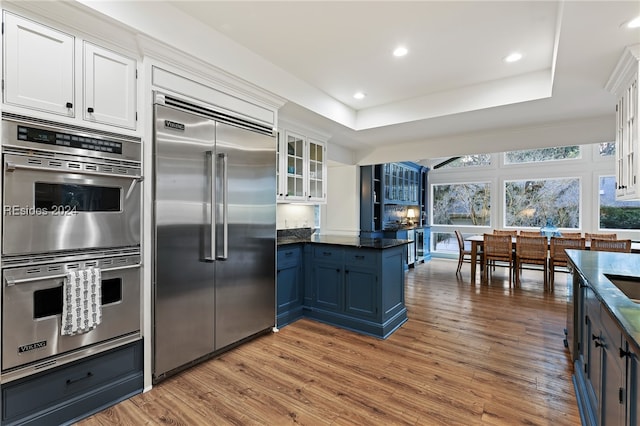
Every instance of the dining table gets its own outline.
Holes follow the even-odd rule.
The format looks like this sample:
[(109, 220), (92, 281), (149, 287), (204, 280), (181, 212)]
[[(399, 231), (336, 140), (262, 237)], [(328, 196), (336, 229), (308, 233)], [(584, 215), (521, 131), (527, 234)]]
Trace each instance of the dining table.
[[(476, 278), (477, 254), (479, 249), (483, 247), (484, 241), (484, 235), (474, 235), (465, 238), (465, 241), (471, 242), (471, 257), (470, 264), (471, 270), (471, 283), (475, 282)], [(640, 242), (631, 242), (631, 253), (640, 253)], [(516, 243), (516, 237), (512, 237), (512, 242), (513, 248), (515, 251)], [(585, 249), (588, 250), (590, 249), (590, 241), (585, 241)]]

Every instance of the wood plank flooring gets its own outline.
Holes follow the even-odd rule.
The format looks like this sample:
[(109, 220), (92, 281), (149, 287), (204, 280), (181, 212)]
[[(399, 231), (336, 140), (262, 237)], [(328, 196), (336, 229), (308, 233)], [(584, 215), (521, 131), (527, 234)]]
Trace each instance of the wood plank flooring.
[(488, 284), (470, 284), (469, 265), (464, 265), (462, 278), (455, 277), (456, 261), (434, 259), (406, 273), (406, 301), (410, 320), (385, 341), (361, 335), (309, 320), (301, 320), (282, 328), (279, 333), (266, 335), (164, 381), (145, 394), (141, 394), (80, 422), (81, 426), (106, 425), (283, 425), (287, 424), (330, 425), (580, 425), (580, 420), (571, 379), (571, 364), (563, 343), (566, 312), (566, 274), (557, 273), (554, 294), (543, 293), (542, 271), (524, 270), (521, 288), (510, 290), (505, 269), (499, 267)]

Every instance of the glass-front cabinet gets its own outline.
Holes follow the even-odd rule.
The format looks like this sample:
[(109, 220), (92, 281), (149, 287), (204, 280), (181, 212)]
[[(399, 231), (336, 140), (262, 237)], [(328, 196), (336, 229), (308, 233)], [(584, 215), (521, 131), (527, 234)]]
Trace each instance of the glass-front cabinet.
[(326, 143), (292, 131), (285, 130), (279, 134), (278, 159), (278, 168), (277, 172), (278, 186), (277, 201), (282, 202), (310, 202), (321, 203), (326, 202)]

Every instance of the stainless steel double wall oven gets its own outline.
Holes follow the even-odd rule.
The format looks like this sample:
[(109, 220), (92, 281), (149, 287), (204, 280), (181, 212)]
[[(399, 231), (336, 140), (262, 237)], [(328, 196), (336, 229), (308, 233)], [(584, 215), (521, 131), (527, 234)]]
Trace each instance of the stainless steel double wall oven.
[[(139, 339), (140, 326), (141, 150), (141, 142), (139, 138), (54, 123), (5, 113), (2, 118), (3, 197), (2, 206), (2, 381), (6, 382), (53, 366)], [(63, 293), (69, 273), (90, 269), (100, 271), (101, 320), (88, 331), (68, 334), (62, 331)]]

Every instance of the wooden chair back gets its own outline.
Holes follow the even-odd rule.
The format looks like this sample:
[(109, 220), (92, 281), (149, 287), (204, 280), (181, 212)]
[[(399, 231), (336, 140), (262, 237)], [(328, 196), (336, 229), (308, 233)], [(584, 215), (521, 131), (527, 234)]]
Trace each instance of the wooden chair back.
[(521, 230), (520, 229), (519, 234), (520, 236), (533, 237), (538, 237), (542, 235), (540, 231)]
[(568, 238), (563, 236), (561, 237), (552, 237), (550, 240), (550, 250), (549, 255), (555, 265), (561, 266), (566, 266), (568, 260), (565, 249), (585, 250), (585, 239), (581, 238)]
[(615, 240), (605, 239), (591, 238), (591, 244), (590, 249), (594, 251), (626, 252), (627, 253), (631, 252), (631, 239), (623, 240)]
[(484, 234), (484, 249), (485, 259), (490, 260), (500, 260), (511, 261), (512, 257), (512, 239), (511, 235)]
[(582, 234), (579, 232), (561, 232), (561, 237), (564, 238), (578, 238), (578, 239), (582, 238)]
[(495, 235), (508, 235), (513, 237), (517, 236), (518, 231), (516, 230), (494, 230), (493, 233)]
[(595, 238), (597, 239), (606, 240), (613, 240), (617, 239), (617, 234), (613, 233), (585, 233), (585, 239), (586, 241), (590, 241)]
[(531, 263), (528, 261), (539, 261), (540, 264), (547, 259), (548, 242), (546, 237), (539, 235), (537, 236), (517, 236), (516, 241), (516, 257), (521, 261), (525, 263)]

